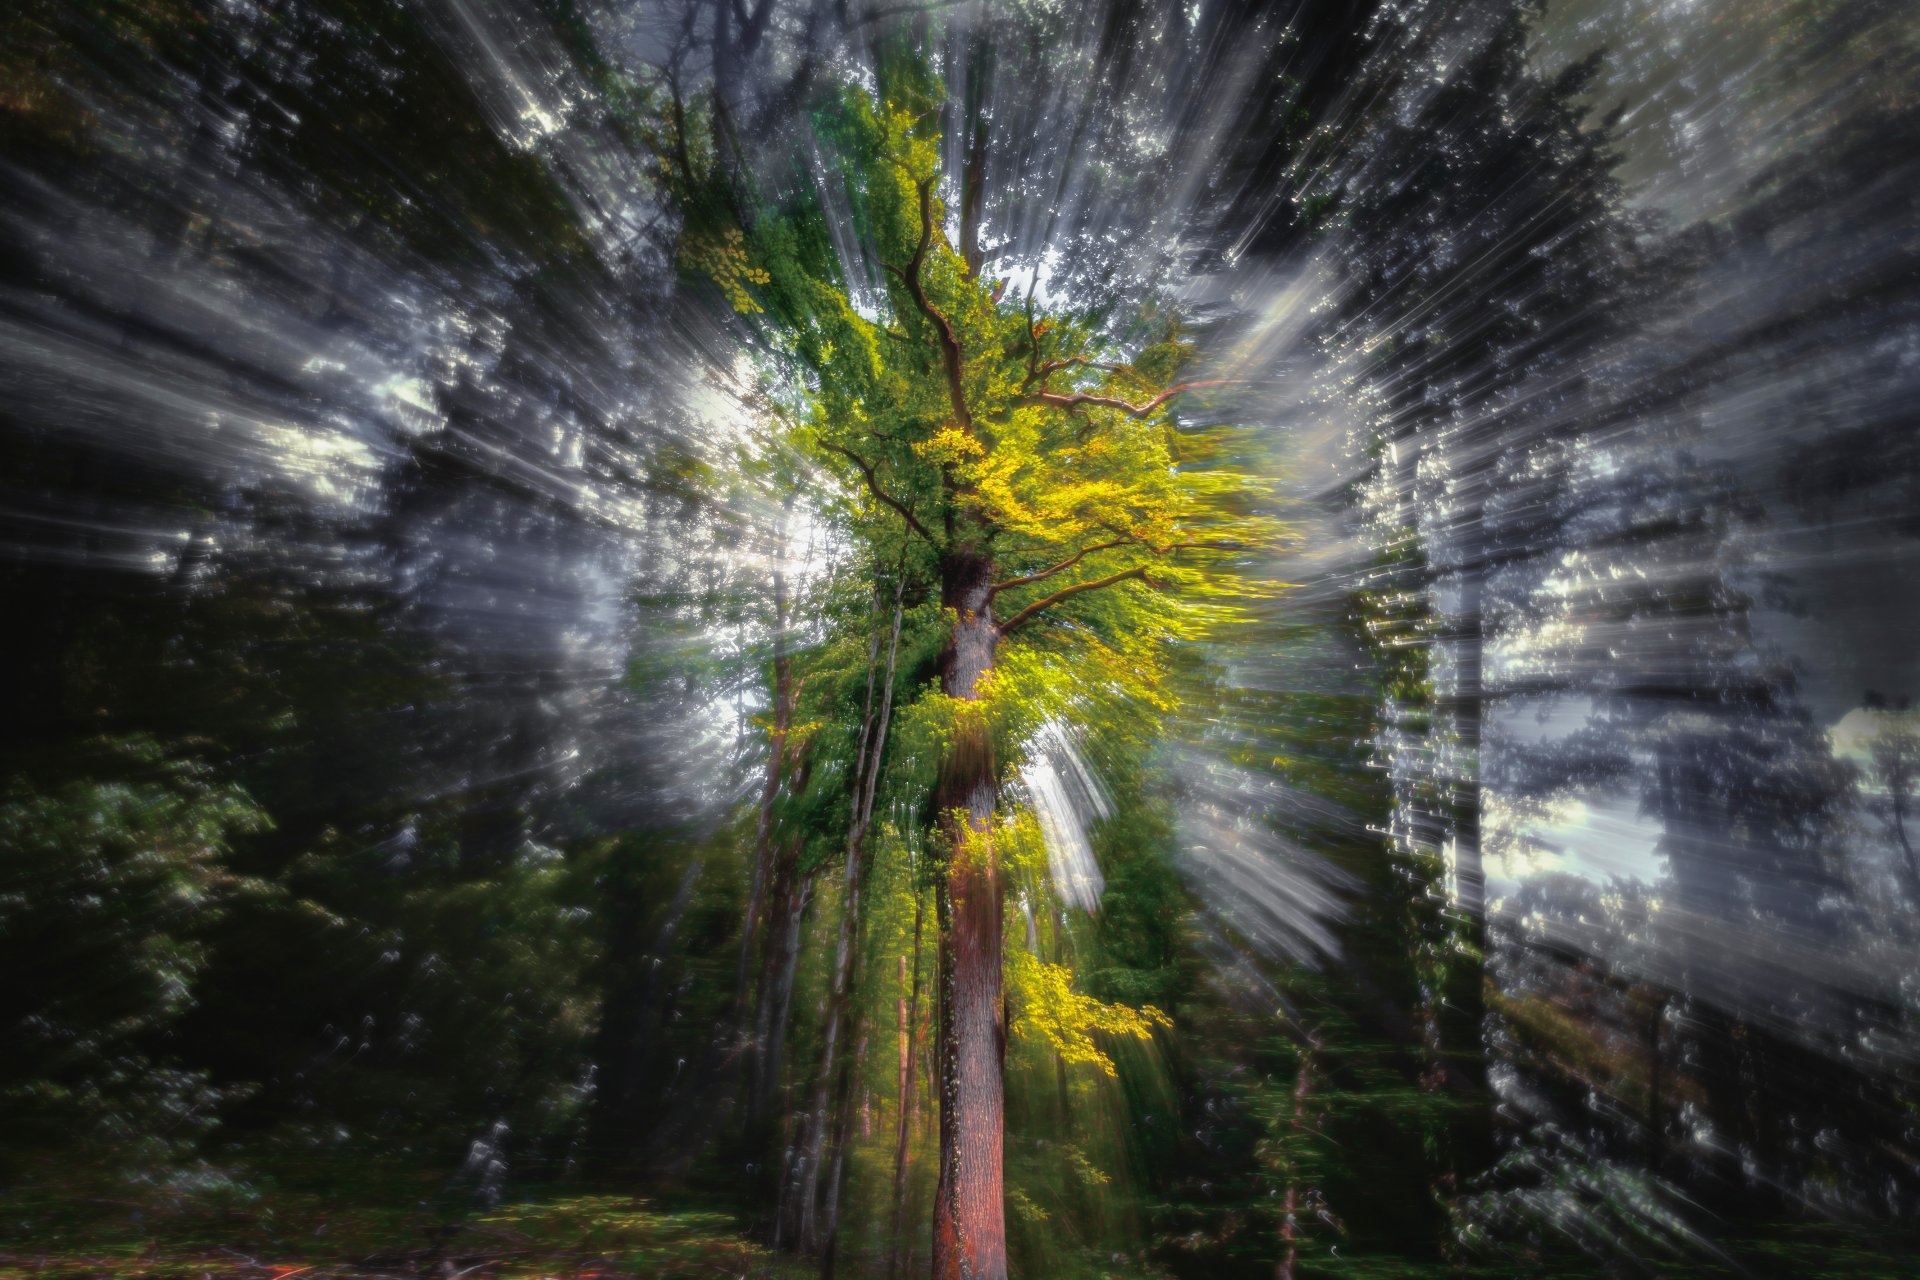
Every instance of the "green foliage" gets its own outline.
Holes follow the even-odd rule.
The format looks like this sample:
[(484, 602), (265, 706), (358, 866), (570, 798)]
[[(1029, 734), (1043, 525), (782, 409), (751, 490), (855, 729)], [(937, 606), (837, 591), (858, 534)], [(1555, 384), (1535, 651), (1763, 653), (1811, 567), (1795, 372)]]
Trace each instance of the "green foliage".
[(1365, 642), (1381, 666), (1383, 691), (1404, 717), (1418, 717), (1423, 724), (1433, 696), (1430, 672), (1432, 642), (1435, 623), (1419, 584), (1427, 570), (1425, 553), (1414, 530), (1402, 530), (1386, 542), (1376, 559), (1370, 587), (1355, 594), (1356, 617)]
[(140, 734), (88, 743), (76, 773), (46, 785), (16, 776), (0, 798), (0, 966), (9, 976), (4, 1030), (9, 1044), (0, 1099), (11, 1141), (29, 1146), (80, 1137), (90, 1143), (115, 1143), (133, 1157), (154, 1144), (178, 1146), (200, 1135), (219, 1096), (204, 1072), (181, 1069), (167, 1052), (166, 1037), (195, 1002), (197, 983), (208, 968), (208, 931), (229, 909), (270, 894), (269, 886), (232, 872), (226, 863), (235, 839), (267, 829), (270, 820), (245, 791), (220, 777), (200, 760)]
[[(808, 872), (839, 855), (884, 589), (901, 584), (906, 604), (863, 930), (873, 946), (859, 990), (871, 992), (876, 968), (887, 991), (865, 1016), (894, 1023), (887, 1001), (905, 997), (885, 946), (904, 946), (920, 892), (969, 858), (993, 858), (1009, 891), (1006, 985), (1014, 1107), (1035, 1088), (1059, 1099), (1023, 1135), (1068, 1131), (1083, 1107), (1128, 1107), (1127, 1090), (1158, 1096), (1155, 1033), (1172, 1025), (1161, 1002), (1178, 993), (1173, 956), (1184, 897), (1167, 863), (1172, 834), (1162, 800), (1139, 797), (1148, 755), (1177, 704), (1183, 648), (1241, 622), (1261, 593), (1252, 570), (1281, 532), (1236, 431), (1184, 429), (1169, 412), (1196, 355), (1169, 315), (1103, 318), (1098, 299), (1048, 314), (975, 270), (948, 237), (939, 176), (942, 84), (914, 49), (884, 45), (874, 91), (844, 86), (813, 113), (836, 209), (849, 212), (861, 257), (842, 260), (811, 182), (777, 207), (759, 207), (717, 168), (704, 171), (683, 236), (683, 266), (713, 281), (763, 354), (768, 413), (813, 474), (834, 481), (814, 507), (854, 552), (801, 610), (821, 623), (816, 643), (791, 661), (797, 703), (784, 733), (788, 781), (775, 792), (773, 845), (804, 841)], [(1114, 875), (1112, 923), (1059, 924), (1037, 823), (1015, 806), (981, 832), (930, 812), (941, 767), (967, 744), (987, 743), (1002, 786), (1012, 783), (1039, 731), (1049, 722), (1069, 727), (1129, 784), (1120, 816), (1093, 834)], [(1100, 1154), (1077, 1144), (1064, 1181), (1039, 1148), (1009, 1151), (1009, 1207), (1021, 1256), (1053, 1266), (1058, 1248), (1086, 1263), (1139, 1234), (1139, 1208), (1117, 1177), (1131, 1158), (1124, 1145)], [(937, 660), (962, 620), (939, 602), (956, 564), (985, 560), (1002, 635), (975, 697), (948, 697), (937, 682)], [(883, 1156), (859, 1143), (851, 1164), (857, 1202), (861, 1178), (891, 1173)], [(1016, 945), (1023, 906), (1032, 912), (1028, 946)], [(830, 889), (815, 904), (829, 919), (839, 900)], [(809, 951), (799, 982), (822, 982)], [(871, 1095), (892, 1099), (897, 1087), (881, 1078)]]
[(1069, 968), (1041, 961), (1023, 948), (1009, 950), (1006, 982), (1011, 1028), (1017, 1033), (1042, 1037), (1066, 1065), (1091, 1064), (1110, 1076), (1117, 1074), (1113, 1060), (1101, 1049), (1100, 1038), (1151, 1039), (1155, 1028), (1172, 1028), (1172, 1019), (1151, 1004), (1137, 1008), (1107, 1004), (1074, 990)]
[(0, 1252), (0, 1280), (22, 1280), (29, 1276), (63, 1277), (263, 1280), (297, 1274), (331, 1280), (409, 1272), (461, 1271), (488, 1280), (516, 1280), (565, 1275), (645, 1280), (690, 1280), (717, 1274), (768, 1280), (814, 1274), (747, 1239), (731, 1214), (699, 1205), (669, 1205), (625, 1195), (574, 1195), (512, 1203), (490, 1212), (429, 1213), (420, 1206), (421, 1180), (363, 1177), (331, 1196), (284, 1187), (257, 1187), (211, 1178), (194, 1187), (137, 1190), (108, 1201), (59, 1195), (72, 1187), (19, 1187), (0, 1197), (0, 1234), (34, 1240), (38, 1250), (31, 1261)]
[(1172, 329), (1130, 355), (1084, 322), (1004, 296), (1004, 285), (976, 278), (944, 234), (945, 212), (937, 193), (937, 87), (917, 57), (896, 55), (882, 62), (878, 95), (849, 87), (815, 118), (885, 293), (877, 315), (858, 310), (813, 199), (755, 214), (745, 235), (766, 284), (751, 291), (767, 319), (755, 331), (798, 372), (787, 411), (793, 441), (842, 482), (838, 507), (849, 529), (880, 560), (898, 549), (905, 569), (924, 578), (961, 547), (986, 543), (1007, 581), (994, 610), (1009, 627), (981, 708), (950, 706), (923, 689), (903, 708), (901, 732), (913, 759), (936, 760), (967, 714), (985, 714), (1002, 767), (1012, 768), (1037, 724), (1056, 717), (1146, 739), (1172, 704), (1165, 677), (1172, 643), (1200, 638), (1240, 615), (1256, 590), (1240, 570), (1279, 530), (1260, 510), (1261, 486), (1226, 462), (1222, 433), (1178, 430), (1163, 407), (1193, 348)]
[(475, 1230), (503, 1232), (538, 1244), (535, 1258), (505, 1263), (498, 1272), (505, 1276), (550, 1275), (559, 1259), (572, 1259), (634, 1276), (689, 1278), (719, 1274), (773, 1277), (790, 1274), (812, 1274), (806, 1267), (782, 1265), (769, 1250), (740, 1236), (737, 1221), (724, 1212), (686, 1208), (670, 1209), (628, 1196), (598, 1195), (508, 1206), (478, 1219)]

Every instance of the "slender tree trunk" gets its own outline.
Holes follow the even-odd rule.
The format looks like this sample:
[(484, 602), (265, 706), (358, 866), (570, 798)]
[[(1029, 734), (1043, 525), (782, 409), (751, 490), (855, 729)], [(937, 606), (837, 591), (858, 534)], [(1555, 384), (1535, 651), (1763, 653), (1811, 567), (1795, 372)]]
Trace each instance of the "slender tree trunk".
[(1276, 1280), (1295, 1280), (1298, 1260), (1298, 1244), (1302, 1233), (1298, 1221), (1301, 1205), (1298, 1169), (1300, 1147), (1306, 1128), (1306, 1106), (1311, 1087), (1312, 1053), (1318, 1046), (1318, 1037), (1310, 1033), (1301, 1048), (1293, 1096), (1293, 1105), (1289, 1123), (1288, 1162), (1290, 1167), (1284, 1199), (1281, 1229), (1281, 1256), (1275, 1271)]
[[(800, 868), (804, 842), (796, 836), (775, 854), (770, 890), (768, 936), (761, 962), (754, 1009), (753, 1056), (747, 1084), (746, 1133), (755, 1150), (766, 1150), (767, 1110), (780, 1083), (784, 1042), (790, 1023), (792, 994), (802, 936), (802, 922), (814, 892), (813, 873)], [(805, 791), (811, 778), (811, 758), (802, 752), (790, 786), (797, 794)]]
[(1658, 1176), (1665, 1161), (1663, 1100), (1662, 1095), (1664, 1087), (1661, 1031), (1667, 1004), (1665, 997), (1656, 997), (1652, 1003), (1647, 1024), (1647, 1049), (1649, 1061), (1649, 1087), (1646, 1123), (1648, 1138), (1648, 1170)]
[[(837, 1227), (839, 1149), (844, 1146), (846, 1113), (853, 1073), (840, 1057), (841, 1039), (859, 1034), (853, 992), (858, 946), (862, 887), (865, 879), (867, 840), (891, 710), (900, 631), (903, 617), (905, 574), (896, 583), (893, 620), (879, 714), (874, 721), (870, 744), (863, 732), (864, 766), (856, 771), (852, 818), (847, 843), (843, 882), (844, 895), (819, 1070), (806, 1122), (806, 1144), (795, 1172), (801, 1182), (791, 1215), (795, 1221), (797, 1242), (802, 1251), (821, 1257), (830, 1273), (833, 1238)], [(822, 1177), (832, 1172), (823, 1197)]]
[[(921, 1042), (934, 1045), (934, 1052), (922, 1054), (918, 1069), (920, 1073), (918, 1084), (921, 1097), (934, 1100), (937, 1105), (918, 1107), (918, 1122), (921, 1130), (920, 1139), (923, 1144), (937, 1144), (940, 1107), (937, 1102), (940, 1091), (941, 1058), (938, 1048), (939, 1040), (937, 994), (924, 1003), (919, 1013), (919, 1034)], [(936, 984), (938, 979), (936, 950)]]
[[(918, 1045), (922, 937), (924, 914), (924, 896), (916, 889), (916, 900), (911, 985), (903, 995), (898, 1011), (900, 1052), (891, 1239), (888, 1274), (889, 1280), (898, 1275), (904, 1264), (903, 1247), (905, 1236), (911, 1125), (914, 1098), (913, 1077)], [(902, 987), (906, 985), (906, 959), (902, 956)]]
[(790, 1022), (791, 1000), (802, 933), (801, 923), (812, 892), (812, 876), (801, 876), (798, 870), (800, 847), (797, 841), (782, 853), (775, 875), (766, 963), (763, 967), (755, 1033), (756, 1051), (749, 1103), (749, 1123), (758, 1125), (779, 1082), (785, 1037)]
[[(990, 841), (998, 785), (991, 741), (983, 718), (963, 708), (935, 793), (937, 825), (948, 862), (935, 894), (940, 927), (940, 1166), (933, 1237), (933, 1273), (937, 1280), (1004, 1280), (1007, 1270), (1003, 1195), (1004, 1033), (1002, 1018), (1003, 887)], [(941, 658), (942, 691), (963, 703), (978, 703), (993, 665), (997, 635), (989, 610), (992, 564), (985, 555), (954, 550), (943, 557), (943, 604), (954, 612), (956, 624)]]
[[(789, 899), (777, 995), (770, 1003), (768, 1049), (765, 1061), (767, 1072), (760, 1085), (769, 1104), (781, 1087), (780, 1070), (786, 1036), (790, 1028), (793, 993), (804, 932), (803, 922), (815, 888), (813, 874), (808, 874)], [(799, 1226), (793, 1210), (791, 1191), (806, 1136), (805, 1117), (796, 1113), (790, 1091), (780, 1108), (763, 1110), (761, 1124), (769, 1127), (772, 1113), (782, 1117), (777, 1144), (763, 1139), (753, 1149), (777, 1153), (772, 1162), (774, 1210), (770, 1243), (777, 1249), (790, 1245)]]
[(1909, 893), (1920, 901), (1920, 864), (1906, 830), (1905, 819), (1905, 803), (1908, 780), (1904, 773), (1898, 774), (1888, 769), (1886, 779), (1891, 797), (1891, 807), (1894, 831), (1898, 842), (1904, 854)]
[[(643, 1146), (651, 1113), (648, 1105), (664, 1087), (655, 1070), (655, 1052), (659, 1046), (663, 992), (679, 927), (691, 903), (704, 863), (696, 859), (690, 863), (650, 945), (636, 952), (628, 950), (638, 925), (614, 940), (614, 948), (623, 953), (621, 980), (609, 995), (596, 1056), (606, 1078), (602, 1127), (620, 1148), (623, 1162)], [(637, 999), (624, 995), (642, 972)]]
[[(772, 1243), (777, 1247), (790, 1240), (798, 1240), (803, 1248), (811, 1247), (802, 1233), (803, 1222), (794, 1183), (803, 1174), (800, 1164), (812, 1135), (805, 1115), (797, 1117), (800, 1125), (795, 1133), (795, 1116), (789, 1106), (782, 1137), (780, 1158), (776, 1161), (775, 1208)], [(866, 665), (867, 679), (852, 782), (853, 800), (852, 823), (858, 825), (868, 759), (868, 744), (873, 734), (876, 666), (880, 640), (880, 586), (876, 580), (872, 627)], [(801, 898), (788, 934), (796, 951), (786, 969), (786, 985), (777, 1025), (777, 1039), (783, 1039), (790, 1005), (792, 971), (796, 965), (801, 913), (812, 888), (809, 878), (808, 893)], [(777, 1062), (763, 1075), (757, 1097), (762, 1105), (769, 1100), (778, 1080)]]
[[(851, 1019), (856, 1039), (855, 1048), (850, 1061), (844, 1066), (832, 1116), (833, 1138), (830, 1148), (830, 1167), (823, 1192), (822, 1219), (823, 1223), (819, 1274), (822, 1280), (833, 1280), (837, 1259), (840, 1196), (843, 1185), (847, 1151), (851, 1144), (852, 1111), (851, 1100), (851, 1084), (859, 1075), (866, 1060), (868, 1041), (867, 1031), (857, 1014)], [(863, 1089), (861, 1109), (864, 1133), (870, 1134), (870, 1124), (864, 1123), (867, 1118), (867, 1094)]]
[[(789, 495), (783, 506), (772, 573), (773, 603), (773, 679), (772, 720), (767, 767), (756, 823), (755, 858), (738, 962), (733, 1003), (735, 1026), (739, 1026), (746, 1016), (745, 999), (752, 956), (760, 928), (763, 901), (772, 866), (772, 820), (786, 755), (785, 743), (796, 698), (786, 640), (788, 603), (782, 562), (786, 551), (788, 517), (798, 492)], [(748, 1053), (757, 1058), (764, 1042), (756, 1041), (748, 1045)], [(754, 1096), (749, 1092), (748, 1124), (754, 1123)], [(757, 1067), (749, 1070), (750, 1078), (758, 1075)], [(772, 964), (771, 947), (766, 964)]]
[(984, 211), (989, 134), (987, 90), (992, 81), (992, 44), (977, 32), (969, 38), (962, 133), (966, 152), (962, 173), (962, 230), (959, 248), (970, 276), (978, 277), (982, 264), (980, 232)]
[[(1454, 670), (1452, 686), (1436, 699), (1438, 719), (1450, 741), (1436, 744), (1452, 754), (1451, 775), (1445, 779), (1450, 797), (1443, 829), (1451, 846), (1452, 920), (1444, 926), (1461, 944), (1446, 965), (1446, 978), (1429, 1002), (1436, 1053), (1429, 1068), (1434, 1085), (1473, 1094), (1476, 1102), (1456, 1108), (1447, 1129), (1435, 1182), (1436, 1195), (1443, 1204), (1455, 1204), (1469, 1181), (1492, 1164), (1494, 1156), (1493, 1108), (1487, 1074), (1485, 993), (1487, 941), (1481, 823), (1480, 759), (1483, 745), (1485, 551), (1477, 533), (1460, 572), (1459, 602), (1447, 624)], [(1445, 1249), (1457, 1256), (1450, 1232)]]

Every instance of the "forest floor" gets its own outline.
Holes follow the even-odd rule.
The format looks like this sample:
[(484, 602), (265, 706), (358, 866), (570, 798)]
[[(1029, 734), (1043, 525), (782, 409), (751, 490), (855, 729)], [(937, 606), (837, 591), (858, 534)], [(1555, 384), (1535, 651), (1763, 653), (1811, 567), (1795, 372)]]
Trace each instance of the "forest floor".
[[(815, 1265), (770, 1251), (748, 1237), (733, 1214), (700, 1205), (624, 1195), (561, 1195), (483, 1208), (395, 1184), (385, 1195), (333, 1194), (279, 1187), (267, 1191), (239, 1186), (155, 1187), (106, 1195), (76, 1185), (13, 1188), (0, 1193), (0, 1280), (711, 1280), (812, 1280)], [(1671, 1280), (1887, 1280), (1920, 1275), (1920, 1242), (1905, 1232), (1809, 1224), (1781, 1225), (1745, 1237), (1716, 1259), (1696, 1257), (1644, 1262), (1634, 1273)], [(1300, 1274), (1387, 1280), (1434, 1280), (1464, 1274), (1448, 1267), (1335, 1255), (1303, 1260)], [(1615, 1273), (1589, 1259), (1517, 1259), (1463, 1273), (1471, 1276), (1597, 1280)], [(1127, 1274), (1102, 1266), (1085, 1274)]]
[(727, 1277), (779, 1280), (814, 1274), (746, 1238), (731, 1215), (623, 1196), (593, 1195), (505, 1205), (459, 1218), (400, 1201), (342, 1208), (338, 1201), (312, 1195), (278, 1193), (254, 1200), (200, 1196), (76, 1202), (11, 1195), (0, 1201), (0, 1280), (500, 1280), (638, 1280)]

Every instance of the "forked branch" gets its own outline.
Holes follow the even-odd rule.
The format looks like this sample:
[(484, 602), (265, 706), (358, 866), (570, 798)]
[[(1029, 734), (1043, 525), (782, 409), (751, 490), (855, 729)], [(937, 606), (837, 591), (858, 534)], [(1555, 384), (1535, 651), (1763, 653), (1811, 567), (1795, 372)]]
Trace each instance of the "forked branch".
[(923, 273), (926, 257), (932, 241), (933, 225), (931, 204), (932, 178), (917, 183), (922, 229), (918, 245), (904, 270), (886, 264), (907, 286), (915, 305), (932, 324), (941, 353), (956, 424), (961, 430), (972, 434), (972, 420), (965, 396), (963, 352), (952, 323), (931, 301), (924, 287)]
[(1136, 579), (1153, 586), (1148, 576), (1148, 565), (1137, 565), (1131, 568), (1107, 576), (1103, 578), (1075, 584), (1061, 589), (1029, 605), (998, 626), (997, 631), (1000, 636), (1007, 636), (1047, 609), (1075, 595), (1113, 586), (1125, 580)]
[(874, 467), (853, 451), (828, 443), (824, 447), (849, 459), (859, 468), (871, 493), (877, 499), (898, 513), (910, 529), (936, 548), (940, 544), (915, 516), (909, 508), (884, 490), (878, 481)]
[(1041, 581), (1074, 566), (1091, 554), (1135, 543), (1135, 538), (1123, 537), (1115, 540), (1084, 548), (1069, 558), (1051, 566), (1033, 573), (1013, 578), (994, 585), (990, 588), (990, 595), (997, 596), (1000, 592)]
[[(1098, 361), (1086, 356), (1075, 356), (1039, 361), (1037, 355), (1029, 360), (1029, 371), (1022, 383), (1023, 394), (1036, 382), (1041, 383), (1042, 394), (1054, 394), (1045, 384), (1052, 374), (1069, 367), (1093, 368), (1110, 372), (1121, 372), (1128, 366)], [(1037, 352), (1037, 336), (1031, 339)], [(1032, 335), (1032, 327), (1030, 319), (1028, 329)]]

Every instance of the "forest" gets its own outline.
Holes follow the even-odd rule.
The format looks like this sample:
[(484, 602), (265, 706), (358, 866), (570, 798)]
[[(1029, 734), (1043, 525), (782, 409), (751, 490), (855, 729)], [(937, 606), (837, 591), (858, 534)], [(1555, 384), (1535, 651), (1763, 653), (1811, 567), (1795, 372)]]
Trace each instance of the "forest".
[(639, 1280), (646, 1277), (1892, 1278), (1920, 1266), (1920, 30), (1896, 0), (223, 0), (14, 0), (0, 16), (0, 886), (0, 1280)]

